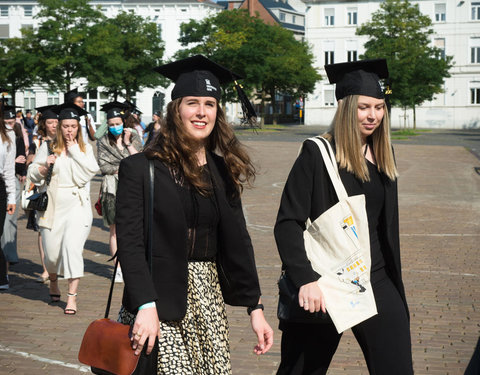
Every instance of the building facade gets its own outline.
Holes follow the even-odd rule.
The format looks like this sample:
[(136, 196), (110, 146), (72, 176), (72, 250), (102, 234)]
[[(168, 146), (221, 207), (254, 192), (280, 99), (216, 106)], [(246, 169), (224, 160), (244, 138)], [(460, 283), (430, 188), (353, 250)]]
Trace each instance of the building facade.
[[(114, 17), (121, 11), (128, 11), (133, 10), (135, 14), (155, 22), (165, 44), (164, 60), (170, 59), (181, 46), (178, 40), (180, 33), (180, 24), (192, 19), (201, 20), (223, 10), (223, 7), (209, 0), (152, 0), (148, 1), (136, 0), (123, 0), (101, 1), (95, 0), (90, 2), (93, 7), (98, 6), (107, 17)], [(39, 20), (34, 17), (40, 11), (37, 1), (11, 1), (0, 0), (0, 38), (21, 37), (21, 27), (31, 27), (35, 28), (38, 24)], [(150, 121), (152, 113), (157, 110), (162, 110), (164, 104), (170, 100), (172, 85), (166, 89), (160, 87), (156, 89), (147, 88), (137, 94), (135, 98), (136, 104), (144, 114), (142, 119), (146, 122)], [(49, 91), (48, 88), (38, 86), (24, 92), (17, 93), (16, 100), (17, 105), (22, 106), (26, 109), (32, 109), (43, 105), (58, 104), (63, 102), (63, 93)], [(76, 85), (85, 97), (86, 109), (92, 114), (97, 124), (105, 121), (105, 114), (100, 111), (100, 106), (110, 100), (101, 90), (95, 90), (88, 92), (84, 89), (86, 81), (79, 80)], [(239, 116), (237, 106), (228, 106), (227, 111), (227, 117), (233, 121)]]
[[(432, 19), (434, 33), (431, 37), (431, 43), (443, 50), (445, 54), (453, 56), (453, 66), (450, 71), (451, 77), (445, 80), (443, 93), (437, 95), (432, 101), (424, 103), (416, 109), (417, 126), (424, 128), (480, 128), (480, 0), (417, 0), (410, 3), (418, 4), (421, 12)], [(328, 125), (333, 118), (336, 108), (334, 85), (329, 85), (323, 65), (357, 60), (365, 52), (364, 45), (368, 37), (355, 35), (357, 27), (371, 19), (371, 15), (380, 8), (381, 0), (334, 1), (324, 0), (306, 0), (307, 6), (305, 20), (305, 39), (311, 44), (316, 61), (316, 66), (324, 79), (316, 84), (315, 92), (306, 98), (305, 109), (305, 124), (310, 125)], [(413, 126), (413, 112), (409, 109), (405, 114), (403, 109), (393, 108), (391, 119), (393, 127), (404, 127), (404, 117), (408, 126)]]

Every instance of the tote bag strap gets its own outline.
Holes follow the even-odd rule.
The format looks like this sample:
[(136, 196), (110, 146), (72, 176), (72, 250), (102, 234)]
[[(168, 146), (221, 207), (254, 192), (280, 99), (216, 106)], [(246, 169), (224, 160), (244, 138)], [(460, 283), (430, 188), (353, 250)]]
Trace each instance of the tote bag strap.
[[(348, 195), (342, 182), (339, 174), (338, 167), (336, 162), (335, 155), (329, 141), (322, 137), (313, 137), (308, 139), (315, 142), (319, 148), (325, 165), (331, 181), (333, 185), (339, 201), (346, 199)], [(329, 152), (326, 151), (328, 147)]]

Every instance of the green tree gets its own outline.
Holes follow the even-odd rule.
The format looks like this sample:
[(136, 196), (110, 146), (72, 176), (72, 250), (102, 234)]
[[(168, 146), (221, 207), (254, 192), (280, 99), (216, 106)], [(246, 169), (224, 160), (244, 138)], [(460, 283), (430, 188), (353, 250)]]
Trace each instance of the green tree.
[(156, 24), (133, 14), (133, 12), (120, 12), (115, 18), (105, 19), (90, 28), (85, 45), (85, 52), (88, 59), (86, 73), (89, 88), (96, 88), (101, 86), (116, 99), (119, 94), (130, 100), (133, 95), (144, 87), (156, 87), (165, 82), (158, 73), (153, 72), (154, 67), (161, 64), (161, 60), (164, 52), (164, 45)]
[(90, 5), (88, 0), (39, 0), (38, 3), (41, 8), (35, 18), (42, 20), (34, 34), (36, 53), (39, 57), (38, 75), (41, 81), (53, 89), (67, 91), (71, 89), (72, 81), (77, 78), (85, 77), (89, 66), (88, 57), (85, 51), (85, 43), (89, 28), (93, 25), (101, 21), (104, 17), (101, 12)]
[(388, 64), (392, 89), (393, 92), (391, 96), (392, 105), (400, 105), (406, 112), (406, 108), (412, 108), (414, 115), (414, 128), (416, 128), (416, 107), (434, 98), (435, 94), (443, 92), (444, 79), (450, 76), (449, 71), (452, 65), (452, 56), (442, 56), (442, 50), (430, 45), (430, 37), (433, 33), (431, 19), (420, 12), (418, 5), (413, 5), (407, 0), (387, 0), (380, 5), (380, 9), (372, 15), (372, 20), (357, 28), (357, 35), (369, 35), (369, 39), (365, 44), (365, 54), (360, 58), (386, 58)]
[(23, 38), (12, 38), (0, 40), (0, 87), (7, 89), (11, 95), (13, 105), (15, 105), (15, 97), (16, 92), (29, 88), (36, 82), (36, 72), (38, 64), (38, 58), (31, 46), (30, 30), (22, 30)]
[[(221, 64), (244, 77), (241, 82), (245, 90), (250, 97), (254, 91), (261, 98), (262, 118), (263, 122), (265, 103), (270, 101), (274, 109), (274, 115), (277, 115), (275, 107), (275, 94), (289, 94), (297, 98), (313, 91), (316, 82), (321, 78), (313, 66), (313, 57), (306, 43), (295, 40), (293, 33), (277, 25), (273, 26), (266, 24), (257, 17), (251, 17), (246, 10), (230, 10), (221, 12), (213, 17), (200, 21), (192, 20), (181, 25), (180, 43), (184, 46), (194, 45), (178, 52), (176, 57), (184, 57), (199, 53), (204, 54)], [(227, 87), (222, 99), (223, 103), (236, 100), (232, 87)]]

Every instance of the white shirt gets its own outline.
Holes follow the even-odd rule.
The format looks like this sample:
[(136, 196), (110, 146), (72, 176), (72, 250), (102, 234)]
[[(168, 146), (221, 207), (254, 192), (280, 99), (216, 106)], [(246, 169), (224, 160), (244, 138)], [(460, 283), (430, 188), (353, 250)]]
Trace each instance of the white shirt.
[[(88, 136), (88, 130), (87, 125), (85, 120), (85, 116), (80, 116), (80, 124), (82, 132), (83, 140), (85, 144), (88, 144), (89, 137)], [(95, 123), (93, 117), (89, 112), (88, 115), (87, 115), (90, 121), (91, 127), (92, 125), (94, 132), (96, 129)]]
[(15, 132), (7, 130), (7, 134), (11, 140), (10, 144), (7, 142), (2, 142), (0, 137), (0, 175), (3, 179), (5, 183), (7, 195), (7, 204), (16, 204), (16, 195), (15, 172), (16, 144)]

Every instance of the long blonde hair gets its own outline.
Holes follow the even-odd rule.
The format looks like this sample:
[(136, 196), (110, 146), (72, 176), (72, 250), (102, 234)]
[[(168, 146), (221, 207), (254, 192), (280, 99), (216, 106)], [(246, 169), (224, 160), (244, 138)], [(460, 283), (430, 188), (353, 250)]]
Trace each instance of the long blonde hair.
[[(65, 140), (61, 131), (61, 127), (63, 120), (60, 120), (56, 128), (56, 137), (54, 141), (53, 139), (52, 145), (53, 153), (59, 155), (62, 153), (66, 146)], [(76, 139), (81, 151), (85, 153), (86, 151), (86, 147), (83, 139), (81, 126), (78, 120), (77, 121), (78, 129)]]
[[(350, 95), (338, 101), (338, 107), (329, 130), (324, 136), (330, 140), (334, 137), (336, 149), (336, 158), (340, 168), (345, 169), (349, 172), (354, 174), (357, 178), (364, 182), (370, 180), (369, 172), (365, 159), (362, 154), (362, 147), (360, 131), (358, 125), (358, 101), (359, 95)], [(390, 139), (390, 125), (388, 112), (385, 107), (384, 115), (379, 127), (375, 130), (371, 137), (373, 142), (373, 150), (376, 160), (378, 170), (386, 174), (389, 179), (393, 181), (398, 177), (398, 172), (396, 167)]]

